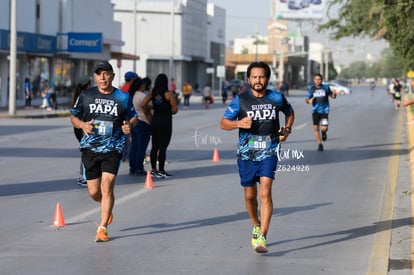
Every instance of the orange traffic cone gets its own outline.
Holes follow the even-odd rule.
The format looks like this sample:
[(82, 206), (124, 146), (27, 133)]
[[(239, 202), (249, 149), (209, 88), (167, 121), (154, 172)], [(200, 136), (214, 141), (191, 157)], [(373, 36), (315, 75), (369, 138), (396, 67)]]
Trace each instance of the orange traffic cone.
[(218, 150), (216, 147), (214, 150), (212, 161), (214, 162), (218, 162), (220, 161), (219, 152), (218, 154)]
[(145, 181), (144, 188), (153, 189), (154, 187), (152, 179), (151, 172), (149, 171), (147, 171), (146, 179)]
[(61, 207), (59, 202), (57, 202), (54, 218), (54, 222), (53, 225), (57, 227), (64, 227), (66, 225), (64, 221), (64, 218)]

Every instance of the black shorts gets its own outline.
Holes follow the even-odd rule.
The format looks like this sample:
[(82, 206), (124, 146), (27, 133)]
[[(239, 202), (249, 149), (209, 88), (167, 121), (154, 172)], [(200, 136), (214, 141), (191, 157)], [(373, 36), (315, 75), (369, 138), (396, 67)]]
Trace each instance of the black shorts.
[(89, 180), (95, 179), (101, 177), (103, 171), (112, 174), (117, 175), (119, 168), (121, 164), (122, 156), (118, 151), (114, 151), (106, 153), (96, 153), (90, 150), (82, 150), (82, 162), (85, 168), (86, 179)]
[[(328, 125), (328, 114), (324, 114), (315, 112), (316, 113), (312, 113), (312, 115), (313, 125), (317, 125), (319, 126), (320, 124), (326, 126)], [(322, 120), (322, 124), (321, 122)]]

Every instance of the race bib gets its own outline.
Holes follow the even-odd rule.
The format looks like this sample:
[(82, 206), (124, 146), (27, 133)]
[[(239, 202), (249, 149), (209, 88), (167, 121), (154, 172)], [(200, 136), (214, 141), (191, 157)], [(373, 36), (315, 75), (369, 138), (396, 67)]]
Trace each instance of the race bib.
[(271, 138), (270, 136), (266, 136), (250, 135), (249, 140), (249, 150), (264, 150), (271, 147)]
[(99, 135), (110, 136), (112, 135), (113, 127), (113, 123), (112, 121), (108, 121), (94, 120), (93, 127), (95, 134)]
[(326, 95), (326, 91), (323, 89), (317, 89), (316, 91), (315, 89), (313, 96), (316, 97), (325, 97)]

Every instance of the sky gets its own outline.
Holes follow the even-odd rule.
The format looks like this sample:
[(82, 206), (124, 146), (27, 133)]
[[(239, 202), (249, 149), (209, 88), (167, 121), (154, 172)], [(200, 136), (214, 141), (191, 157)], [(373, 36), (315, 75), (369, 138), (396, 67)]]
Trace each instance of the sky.
[[(212, 3), (226, 10), (226, 45), (230, 40), (258, 34), (263, 36), (267, 36), (267, 23), (271, 16), (271, 0), (207, 0)], [(364, 60), (368, 62), (373, 61), (379, 58), (382, 50), (388, 47), (387, 43), (383, 41), (374, 42), (367, 38), (348, 38), (335, 41), (329, 39), (329, 33), (316, 33), (314, 23), (306, 21), (302, 23), (302, 34), (310, 36), (310, 43), (322, 43), (331, 49), (335, 65), (349, 65), (351, 62)], [(298, 28), (298, 24), (294, 22), (289, 22), (289, 32), (297, 32)], [(353, 52), (348, 51), (349, 48), (354, 48)], [(335, 11), (331, 11), (330, 16), (334, 15)]]

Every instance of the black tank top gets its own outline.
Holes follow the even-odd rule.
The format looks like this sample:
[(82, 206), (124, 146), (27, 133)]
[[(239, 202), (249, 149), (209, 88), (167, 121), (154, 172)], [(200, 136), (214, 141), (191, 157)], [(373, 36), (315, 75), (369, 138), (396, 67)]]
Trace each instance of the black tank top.
[(153, 117), (158, 118), (156, 117), (172, 118), (172, 114), (171, 105), (169, 101), (165, 98), (165, 94), (158, 94), (152, 97), (153, 109)]

